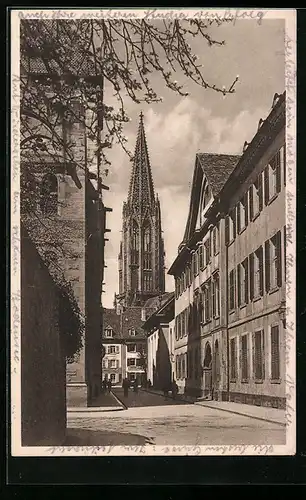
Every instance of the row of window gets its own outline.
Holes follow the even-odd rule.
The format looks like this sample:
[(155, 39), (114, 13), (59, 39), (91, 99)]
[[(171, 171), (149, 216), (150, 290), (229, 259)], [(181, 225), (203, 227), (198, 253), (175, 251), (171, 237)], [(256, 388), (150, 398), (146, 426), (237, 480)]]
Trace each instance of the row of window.
[[(151, 230), (149, 222), (145, 222), (143, 232), (142, 238), (143, 260), (143, 265), (144, 269), (151, 270), (152, 268), (152, 251)], [(131, 232), (131, 254), (132, 264), (139, 265), (139, 228), (137, 222), (133, 221)]]
[(102, 362), (102, 368), (106, 369), (113, 368), (119, 368), (119, 360), (117, 359), (103, 359)]
[(187, 352), (177, 355), (175, 359), (176, 365), (176, 380), (187, 379), (194, 379), (196, 380), (200, 378), (201, 374), (201, 366), (200, 351), (199, 347), (191, 350)]
[(210, 321), (214, 318), (218, 318), (220, 315), (220, 287), (219, 274), (217, 271), (210, 279), (206, 281), (199, 292), (195, 294), (194, 303), (177, 315), (175, 321), (176, 341), (197, 328), (200, 322), (203, 324)]
[(127, 358), (127, 366), (133, 366), (142, 367), (143, 365), (143, 360), (138, 358)]
[[(238, 265), (236, 269), (232, 269), (229, 274), (229, 311), (234, 310), (237, 302), (239, 307), (257, 298), (263, 296), (264, 292), (264, 286), (267, 293), (282, 286), (282, 263), (281, 252), (282, 234), (279, 230), (272, 238), (266, 241), (264, 245), (259, 247), (256, 251), (248, 256), (243, 262)], [(285, 245), (285, 230), (284, 228), (283, 244)]]
[[(230, 382), (238, 382), (238, 368), (240, 365), (239, 375), (242, 383), (246, 383), (252, 378), (257, 382), (262, 382), (266, 379), (265, 366), (266, 355), (265, 340), (265, 331), (262, 329), (252, 333), (252, 344), (250, 347), (250, 336), (247, 334), (230, 339)], [(176, 356), (176, 377), (178, 380), (183, 379), (197, 379), (202, 376), (200, 353), (199, 347)], [(279, 382), (281, 377), (280, 358), (280, 334), (279, 325), (272, 325), (270, 328), (270, 382)], [(214, 356), (212, 357), (211, 349), (208, 343), (206, 347), (203, 367), (209, 369), (213, 369), (213, 377), (214, 381), (220, 381), (221, 366), (218, 340), (216, 340), (214, 350)], [(253, 373), (251, 373), (250, 355), (252, 357)], [(238, 348), (239, 350), (239, 363), (238, 360)]]
[(246, 228), (248, 224), (256, 218), (262, 210), (264, 205), (268, 205), (278, 194), (281, 190), (281, 172), (283, 172), (284, 185), (285, 183), (285, 151), (282, 147), (273, 157), (270, 162), (258, 176), (256, 180), (253, 184), (237, 204), (230, 212), (226, 219), (225, 234), (226, 244), (230, 244), (235, 238), (237, 233), (240, 234)]
[(105, 349), (106, 354), (112, 354), (119, 353), (119, 345), (107, 345), (109, 346), (105, 346), (104, 345)]
[[(104, 337), (109, 338), (113, 338), (114, 336), (114, 332), (112, 328), (108, 328), (104, 329)], [(136, 331), (135, 328), (132, 328), (128, 329), (128, 335), (130, 336), (134, 336), (136, 335)]]
[[(230, 380), (235, 383), (238, 379), (238, 349), (239, 347), (240, 373), (241, 382), (248, 382), (251, 377), (250, 362), (250, 355), (252, 355), (253, 369), (253, 378), (256, 382), (260, 382), (264, 381), (266, 377), (265, 368), (266, 353), (265, 342), (265, 331), (262, 329), (255, 332), (252, 336), (252, 344), (250, 347), (250, 336), (247, 334), (241, 336), (238, 343), (238, 338), (232, 338), (230, 341)], [(274, 325), (270, 327), (270, 373), (271, 381), (278, 382), (280, 379), (280, 342), (279, 325)]]
[(175, 293), (177, 298), (191, 285), (193, 277), (197, 276), (200, 270), (204, 270), (207, 265), (211, 262), (212, 255), (218, 255), (220, 246), (219, 241), (219, 229), (218, 225), (213, 228), (212, 233), (207, 239), (198, 246), (197, 250), (192, 253), (191, 262), (187, 265), (185, 270), (180, 277), (176, 277), (175, 284)]

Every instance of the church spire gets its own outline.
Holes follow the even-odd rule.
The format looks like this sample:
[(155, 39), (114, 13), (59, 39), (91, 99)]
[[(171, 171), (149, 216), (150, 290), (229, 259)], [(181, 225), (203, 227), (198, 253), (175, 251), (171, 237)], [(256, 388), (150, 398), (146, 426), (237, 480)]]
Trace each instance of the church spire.
[(154, 202), (154, 189), (150, 163), (143, 121), (143, 114), (141, 110), (139, 120), (139, 124), (134, 156), (132, 172), (129, 189), (128, 200), (134, 207), (152, 206)]

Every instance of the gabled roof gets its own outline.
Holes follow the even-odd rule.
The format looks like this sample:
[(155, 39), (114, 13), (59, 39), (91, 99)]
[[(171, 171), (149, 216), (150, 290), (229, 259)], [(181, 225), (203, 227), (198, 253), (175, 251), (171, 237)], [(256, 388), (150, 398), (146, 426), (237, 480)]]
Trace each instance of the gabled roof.
[(192, 235), (194, 234), (200, 202), (201, 187), (203, 176), (204, 174), (206, 176), (208, 184), (215, 198), (221, 190), (240, 159), (240, 155), (215, 154), (213, 153), (197, 153), (196, 157), (191, 191), (189, 212), (184, 235), (183, 243), (187, 243)]
[(208, 183), (212, 191), (213, 196), (217, 196), (226, 182), (231, 173), (234, 169), (241, 155), (212, 154), (208, 153), (198, 153), (196, 156), (199, 161), (205, 175), (206, 175)]
[[(108, 327), (112, 327), (114, 334), (114, 340), (118, 339), (126, 339), (133, 340), (141, 339), (145, 337), (145, 333), (142, 327), (143, 322), (142, 319), (142, 307), (138, 307), (130, 307), (120, 314), (117, 314), (116, 310), (114, 309), (103, 308), (103, 329), (102, 336), (104, 336), (104, 330)], [(129, 330), (135, 329), (136, 336), (130, 335)]]

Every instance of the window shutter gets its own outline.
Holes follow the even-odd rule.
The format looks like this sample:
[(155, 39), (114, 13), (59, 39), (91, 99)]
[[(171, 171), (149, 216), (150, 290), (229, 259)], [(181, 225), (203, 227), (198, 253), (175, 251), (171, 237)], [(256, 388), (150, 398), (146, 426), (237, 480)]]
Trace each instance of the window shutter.
[(245, 276), (245, 303), (247, 304), (249, 300), (249, 275), (248, 262), (248, 258), (246, 258), (244, 262)]
[(281, 248), (281, 233), (279, 230), (276, 236), (276, 242), (277, 262), (277, 283), (278, 287), (281, 287), (282, 283), (282, 267)]
[(264, 193), (265, 205), (267, 205), (269, 201), (269, 166), (266, 166), (264, 170)]
[(238, 306), (242, 305), (241, 304), (241, 267), (240, 263), (237, 267), (237, 276), (238, 286), (237, 284), (238, 290)]
[(236, 306), (236, 276), (235, 269), (233, 269), (233, 293), (234, 301), (233, 299), (234, 305), (235, 308)]
[(116, 353), (119, 353), (119, 346), (116, 346)]
[(258, 177), (258, 189), (259, 207), (259, 211), (261, 211), (263, 207), (263, 186), (262, 173), (260, 173)]
[(244, 200), (245, 216), (245, 224), (247, 227), (249, 218), (248, 209), (248, 191), (247, 191), (244, 196)]
[(232, 211), (233, 228), (233, 238), (237, 237), (236, 236), (236, 229), (237, 231), (236, 222), (236, 207), (234, 207), (234, 209)]
[(259, 252), (259, 261), (260, 279), (260, 296), (263, 296), (263, 261), (263, 247), (260, 247)]
[(229, 242), (229, 216), (226, 216), (225, 219), (225, 242), (227, 246)]
[(252, 301), (254, 297), (254, 254), (250, 254), (249, 259), (249, 268), (250, 280), (250, 300)]
[[(238, 378), (242, 379), (242, 337), (238, 337), (239, 343), (239, 369), (238, 367), (239, 373), (237, 374), (238, 376)], [(239, 376), (240, 373), (240, 378)]]
[(275, 171), (276, 179), (276, 191), (278, 194), (281, 190), (281, 152), (279, 151), (276, 156), (276, 173)]
[(270, 288), (270, 242), (268, 239), (265, 243), (265, 288), (266, 292), (269, 292)]
[(119, 360), (116, 360), (116, 368), (119, 368)]
[(237, 205), (237, 232), (239, 233), (241, 229), (241, 205), (240, 201)]
[(262, 342), (262, 380), (266, 379), (265, 378), (265, 338), (264, 331), (263, 329), (261, 334)]
[(250, 377), (251, 375), (254, 380), (256, 377), (256, 364), (255, 347), (255, 333), (253, 333), (252, 336), (252, 376), (250, 373)]
[(253, 220), (254, 214), (253, 197), (253, 185), (252, 185), (249, 190), (249, 210), (250, 220)]

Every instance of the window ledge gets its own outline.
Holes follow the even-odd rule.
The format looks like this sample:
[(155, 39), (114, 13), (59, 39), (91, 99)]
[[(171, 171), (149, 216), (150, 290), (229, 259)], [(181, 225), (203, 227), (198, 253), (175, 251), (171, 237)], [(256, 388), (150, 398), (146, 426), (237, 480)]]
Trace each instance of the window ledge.
[(277, 286), (275, 287), (274, 287), (271, 289), (270, 289), (268, 293), (271, 294), (272, 294), (278, 291), (279, 289), (279, 287)]
[(262, 379), (255, 379), (255, 384), (263, 384), (264, 380)]
[(258, 211), (253, 217), (251, 220), (253, 222), (259, 217), (260, 213), (260, 211)]
[(231, 315), (232, 314), (236, 311), (236, 308), (232, 308), (234, 309), (229, 310), (229, 314)]
[(278, 197), (278, 193), (275, 193), (268, 201), (267, 205), (269, 205)]
[(245, 308), (247, 305), (246, 301), (245, 303), (242, 304), (238, 307), (241, 309)]
[(215, 319), (220, 319), (220, 314), (216, 315), (212, 318), (214, 319), (217, 320)]
[(219, 249), (218, 251), (214, 253), (214, 257), (215, 256), (219, 255), (220, 251)]
[(227, 247), (228, 245), (228, 247), (232, 245), (232, 244), (235, 240), (235, 238), (232, 238), (228, 243)]
[(230, 382), (231, 383), (235, 383), (238, 381), (236, 379), (232, 379), (231, 377)]
[(247, 379), (243, 379), (242, 378), (241, 383), (245, 384), (249, 383), (249, 380)]
[(246, 224), (245, 226), (238, 231), (237, 231), (240, 236), (245, 230), (246, 230), (247, 226)]
[(255, 302), (259, 301), (262, 297), (260, 294), (259, 296), (257, 296), (253, 298), (253, 302)]
[(281, 384), (281, 378), (277, 379), (270, 379), (270, 383), (273, 384)]

